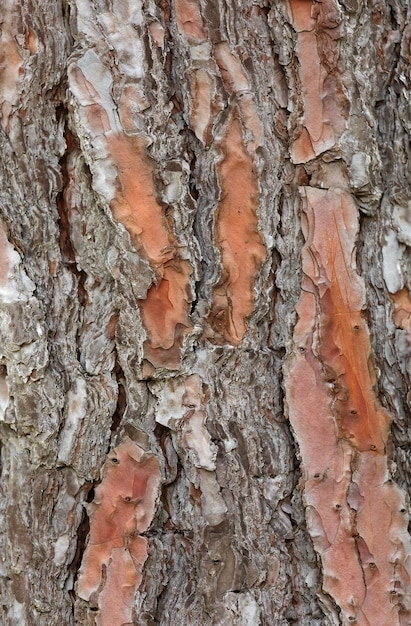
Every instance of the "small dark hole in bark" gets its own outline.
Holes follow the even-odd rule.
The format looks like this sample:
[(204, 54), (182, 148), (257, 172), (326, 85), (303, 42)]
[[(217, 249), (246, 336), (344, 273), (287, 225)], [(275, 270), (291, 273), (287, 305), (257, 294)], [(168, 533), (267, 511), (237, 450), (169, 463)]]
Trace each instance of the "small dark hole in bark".
[(88, 491), (86, 499), (86, 502), (91, 503), (94, 499), (95, 492), (94, 487), (90, 487), (92, 488)]
[(112, 458), (111, 461), (113, 464), (119, 464), (119, 460), (116, 458)]

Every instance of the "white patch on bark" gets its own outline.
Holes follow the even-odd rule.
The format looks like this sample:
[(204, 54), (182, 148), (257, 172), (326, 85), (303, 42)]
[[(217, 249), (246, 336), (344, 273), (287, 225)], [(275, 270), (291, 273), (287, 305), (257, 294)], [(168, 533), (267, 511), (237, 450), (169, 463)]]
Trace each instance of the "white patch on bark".
[(156, 422), (173, 430), (177, 430), (177, 425), (187, 411), (187, 408), (183, 406), (183, 396), (185, 392), (185, 385), (183, 379), (167, 379), (163, 384), (159, 382), (152, 385), (152, 390), (159, 399), (156, 409)]
[(227, 510), (220, 491), (220, 487), (217, 481), (214, 473), (204, 470), (199, 470), (200, 485), (201, 493), (201, 499), (204, 517), (208, 524), (214, 526), (222, 522), (226, 518)]
[(240, 615), (240, 622), (241, 626), (258, 626), (260, 623), (260, 608), (251, 593), (240, 593), (238, 599), (238, 604)]
[(68, 549), (70, 544), (70, 540), (68, 535), (62, 535), (53, 543), (54, 551), (54, 556), (53, 560), (56, 565), (60, 565), (64, 563)]
[(385, 236), (385, 244), (382, 249), (383, 263), (383, 275), (387, 288), (390, 293), (395, 293), (404, 287), (404, 280), (401, 269), (401, 263), (402, 251), (398, 241), (396, 233), (393, 230), (389, 229)]
[(87, 394), (86, 383), (84, 379), (78, 378), (67, 394), (67, 408), (65, 424), (61, 434), (58, 461), (62, 463), (69, 463), (71, 456), (71, 451), (77, 434), (81, 431), (80, 422), (85, 417), (86, 411), (86, 402)]

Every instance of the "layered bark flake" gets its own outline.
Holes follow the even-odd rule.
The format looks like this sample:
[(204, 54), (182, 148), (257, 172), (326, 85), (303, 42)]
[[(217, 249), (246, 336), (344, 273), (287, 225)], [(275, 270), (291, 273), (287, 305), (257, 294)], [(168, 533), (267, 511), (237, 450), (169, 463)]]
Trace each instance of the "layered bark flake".
[(23, 46), (18, 46), (17, 37), (21, 29), (21, 17), (13, 0), (6, 0), (2, 5), (2, 26), (0, 38), (0, 117), (1, 125), (4, 131), (9, 130), (8, 126), (9, 118), (13, 108), (17, 104), (19, 97), (19, 87), (21, 83), (21, 78), (24, 71), (24, 57), (29, 51), (34, 53), (36, 50), (36, 38), (35, 34), (31, 28), (27, 35), (26, 42), (28, 50)]
[(153, 384), (152, 389), (159, 398), (156, 414), (156, 421), (178, 433), (181, 446), (190, 454), (194, 466), (211, 472), (216, 469), (215, 459), (216, 451), (211, 441), (210, 435), (205, 425), (207, 418), (204, 395), (201, 378), (196, 373), (181, 379), (177, 378), (167, 381), (163, 384)]
[(341, 16), (338, 4), (335, 0), (327, 0), (323, 2), (313, 2), (305, 0), (288, 0), (292, 24), (296, 32), (297, 41), (296, 52), (299, 64), (299, 79), (302, 98), (303, 114), (302, 120), (296, 125), (291, 146), (291, 156), (294, 163), (304, 163), (335, 147), (345, 127), (344, 104), (345, 99), (338, 83), (338, 74), (336, 70), (339, 56), (338, 41), (341, 36), (340, 28)]
[[(378, 171), (380, 157), (373, 133), (369, 132), (370, 142), (367, 152), (358, 150), (360, 131), (372, 117), (367, 104), (358, 107), (355, 93), (363, 68), (349, 69), (344, 47), (355, 45), (358, 14), (351, 21), (340, 4), (332, 0), (320, 3), (288, 0), (289, 20), (295, 32), (295, 56), (299, 66), (293, 75), (299, 87), (289, 122), (292, 162), (305, 163), (312, 180), (300, 188), (302, 229), (305, 241), (302, 253), (302, 280), (300, 297), (296, 306), (298, 321), (294, 330), (294, 350), (286, 364), (286, 402), (302, 463), (302, 486), (308, 528), (323, 566), (323, 588), (338, 604), (343, 624), (405, 624), (410, 622), (411, 543), (408, 532), (409, 512), (406, 494), (392, 481), (396, 468), (390, 459), (391, 417), (378, 399), (376, 370), (371, 353), (371, 339), (365, 313), (373, 278), (359, 274), (356, 264), (356, 247), (360, 234), (359, 206), (367, 213), (372, 213), (379, 190), (371, 165)], [(382, 271), (393, 305), (393, 320), (398, 329), (407, 332), (409, 299), (402, 267), (404, 222), (401, 209), (393, 206), (391, 224), (383, 230)], [(362, 103), (372, 96), (374, 86), (364, 91)], [(375, 54), (381, 54), (381, 41), (377, 38)], [(371, 258), (362, 267), (368, 272), (373, 264)], [(356, 12), (356, 2), (343, 7)], [(375, 325), (377, 314), (373, 311), (369, 318)], [(378, 31), (382, 22), (373, 14)], [(383, 37), (396, 37), (391, 32)]]
[[(90, 155), (94, 187), (103, 201), (109, 205), (115, 220), (126, 228), (135, 247), (144, 259), (148, 261), (153, 273), (152, 281), (140, 302), (141, 317), (147, 333), (144, 349), (146, 358), (155, 366), (178, 368), (182, 339), (192, 326), (188, 316), (192, 296), (190, 282), (192, 267), (176, 237), (172, 218), (166, 216), (165, 204), (161, 202), (156, 188), (154, 163), (146, 153), (150, 141), (145, 128), (141, 129), (137, 113), (148, 106), (141, 80), (143, 73), (140, 42), (136, 40), (131, 50), (127, 50), (117, 32), (130, 38), (133, 23), (137, 26), (141, 19), (139, 12), (128, 5), (116, 7), (101, 18), (102, 25), (115, 48), (122, 68), (128, 78), (118, 98), (113, 100), (109, 92), (113, 79), (109, 69), (100, 55), (91, 47), (71, 64), (69, 72), (70, 87), (75, 98), (76, 114), (88, 137), (92, 148)], [(86, 21), (81, 23), (86, 33), (94, 27)], [(130, 20), (120, 26), (119, 19)]]
[(338, 189), (328, 190), (303, 187), (301, 191), (304, 215), (303, 285), (297, 308), (299, 319), (294, 332), (295, 351), (287, 366), (286, 388), (289, 417), (300, 449), (308, 527), (323, 564), (324, 587), (341, 609), (344, 623), (373, 624), (404, 624), (410, 619), (410, 590), (411, 552), (405, 494), (392, 481), (386, 456), (390, 419), (374, 393), (375, 377), (370, 359), (369, 333), (362, 313), (365, 295), (363, 282), (356, 272), (355, 245), (358, 233), (358, 213), (351, 195)]
[(103, 467), (101, 484), (96, 488), (94, 500), (88, 507), (90, 519), (90, 532), (86, 549), (84, 553), (77, 586), (78, 596), (87, 601), (99, 611), (95, 621), (98, 626), (121, 626), (136, 619), (134, 615), (135, 595), (141, 583), (143, 567), (148, 555), (148, 539), (141, 535), (146, 532), (150, 526), (154, 513), (161, 480), (161, 474), (158, 461), (154, 455), (146, 453), (129, 438), (125, 438), (117, 447), (111, 450)]
[(221, 251), (222, 273), (220, 282), (213, 288), (210, 324), (223, 339), (235, 345), (240, 343), (247, 331), (247, 320), (254, 308), (254, 285), (256, 276), (266, 255), (265, 247), (258, 229), (258, 220), (257, 213), (259, 188), (251, 157), (244, 146), (241, 124), (237, 118), (233, 118), (228, 127), (221, 146), (223, 157), (218, 169), (221, 187), (221, 198), (217, 208), (216, 221), (216, 240)]

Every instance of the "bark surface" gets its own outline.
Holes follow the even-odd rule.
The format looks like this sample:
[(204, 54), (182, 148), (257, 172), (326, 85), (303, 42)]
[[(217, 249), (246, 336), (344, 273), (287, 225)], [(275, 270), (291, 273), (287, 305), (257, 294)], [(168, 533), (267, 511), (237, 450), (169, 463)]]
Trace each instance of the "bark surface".
[(408, 0), (3, 0), (0, 9), (0, 412), (1, 469), (0, 496), (0, 623), (6, 626), (171, 626), (281, 626), (294, 623), (304, 626), (404, 626), (411, 623), (411, 541), (409, 536), (411, 319), (410, 73), (411, 11)]

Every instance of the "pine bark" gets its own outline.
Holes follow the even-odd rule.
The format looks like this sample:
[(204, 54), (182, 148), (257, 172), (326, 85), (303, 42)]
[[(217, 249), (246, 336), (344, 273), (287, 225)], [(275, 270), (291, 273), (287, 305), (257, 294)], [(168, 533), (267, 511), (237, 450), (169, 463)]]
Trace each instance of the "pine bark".
[(411, 323), (410, 78), (411, 9), (408, 0), (161, 0), (3, 0), (0, 10), (0, 431), (1, 453), (0, 512), (0, 622), (6, 626), (122, 626), (341, 625), (403, 626), (411, 620), (411, 544), (408, 527), (411, 480), (409, 395)]

